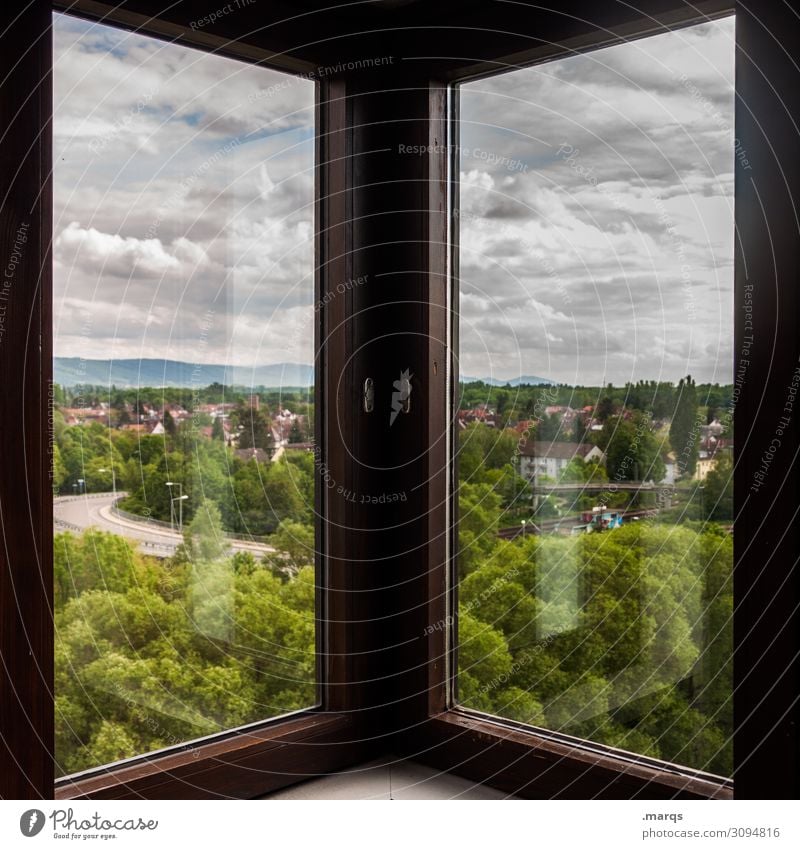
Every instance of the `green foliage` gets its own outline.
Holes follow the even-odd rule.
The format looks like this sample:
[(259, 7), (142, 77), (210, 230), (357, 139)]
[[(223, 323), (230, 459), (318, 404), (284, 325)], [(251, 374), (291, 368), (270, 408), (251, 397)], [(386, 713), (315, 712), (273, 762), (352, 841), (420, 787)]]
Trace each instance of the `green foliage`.
[(698, 405), (696, 385), (690, 375), (685, 379), (680, 379), (676, 392), (677, 397), (669, 430), (669, 438), (672, 449), (676, 456), (678, 467), (682, 476), (690, 477), (695, 473), (699, 443), (699, 426), (703, 423), (704, 417), (698, 418)]
[[(459, 698), (469, 707), (725, 775), (731, 775), (732, 538), (717, 525), (686, 527), (646, 522), (631, 523), (613, 532), (566, 537), (546, 535), (508, 542), (481, 536), (472, 516), (462, 541), (462, 554), (468, 544), (460, 591), (459, 648)], [(481, 519), (489, 527), (498, 520), (499, 506), (495, 501), (493, 517), (484, 496)]]
[(734, 517), (733, 490), (733, 461), (730, 452), (724, 452), (719, 455), (712, 470), (708, 473), (703, 483), (704, 489), (703, 500), (704, 518), (717, 522), (732, 521)]
[(459, 435), (458, 463), (460, 480), (470, 483), (482, 482), (487, 471), (500, 469), (507, 465), (517, 450), (519, 435), (507, 430), (490, 428), (478, 422), (468, 425)]
[(273, 448), (273, 439), (269, 420), (266, 413), (251, 406), (238, 408), (233, 417), (240, 429), (239, 448), (259, 448), (271, 453)]
[(624, 480), (661, 481), (664, 477), (666, 469), (661, 456), (662, 447), (652, 430), (652, 423), (649, 417), (637, 414), (628, 419), (617, 417), (610, 419), (605, 425), (600, 443), (606, 453), (606, 467), (608, 478), (619, 481)]
[(56, 637), (56, 754), (60, 773), (68, 773), (180, 743), (201, 736), (312, 704), (315, 698), (314, 570), (306, 566), (282, 581), (250, 559), (245, 569), (240, 556), (229, 557), (213, 543), (220, 526), (213, 504), (204, 503), (187, 531), (199, 559), (187, 562), (184, 556), (161, 562), (137, 553), (125, 539), (91, 530), (79, 537), (67, 533), (56, 535), (56, 582), (55, 605)]

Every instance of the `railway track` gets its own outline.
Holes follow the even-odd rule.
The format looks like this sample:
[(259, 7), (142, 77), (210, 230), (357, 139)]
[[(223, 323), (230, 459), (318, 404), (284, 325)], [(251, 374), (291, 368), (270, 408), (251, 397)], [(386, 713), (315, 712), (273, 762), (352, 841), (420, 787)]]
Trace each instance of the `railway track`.
[[(497, 534), (501, 539), (513, 540), (522, 535), (524, 530), (525, 535), (531, 534), (538, 535), (570, 531), (573, 527), (586, 524), (582, 517), (580, 514), (556, 519), (547, 519), (536, 522), (527, 522), (523, 528), (522, 524), (499, 529)], [(659, 511), (654, 509), (622, 511), (623, 522), (655, 517)]]

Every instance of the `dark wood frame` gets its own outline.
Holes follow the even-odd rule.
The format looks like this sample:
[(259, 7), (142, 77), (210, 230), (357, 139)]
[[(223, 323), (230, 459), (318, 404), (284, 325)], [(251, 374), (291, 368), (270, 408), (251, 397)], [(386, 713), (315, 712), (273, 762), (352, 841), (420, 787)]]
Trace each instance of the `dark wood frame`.
[[(216, 0), (171, 4), (167, 10), (148, 0), (57, 2), (81, 15), (296, 73), (318, 73), (317, 297), (364, 273), (371, 283), (329, 301), (317, 329), (317, 433), (330, 476), (346, 493), (405, 492), (407, 500), (389, 511), (353, 502), (333, 488), (318, 486), (320, 562), (320, 704), (317, 709), (218, 736), (200, 743), (110, 766), (57, 783), (58, 798), (252, 797), (303, 778), (393, 751), (526, 797), (729, 798), (732, 785), (714, 777), (466, 711), (453, 705), (454, 644), (443, 630), (424, 638), (425, 627), (455, 612), (453, 473), (447, 441), (454, 396), (451, 311), (458, 308), (451, 273), (457, 258), (448, 215), (457, 191), (444, 156), (402, 157), (394, 143), (439, 144), (452, 138), (455, 82), (692, 23), (731, 11), (731, 3), (642, 0), (638, 9), (619, 1), (604, 6), (572, 0), (553, 12), (526, 1), (425, 4), (396, 13), (364, 5), (316, 14), (310, 0), (299, 11), (280, 2), (248, 6), (204, 32), (189, 24), (218, 6)], [(800, 86), (789, 56), (798, 55), (798, 21), (778, 4), (766, 12), (752, 3), (737, 3), (737, 134), (754, 164), (752, 181), (737, 172), (737, 305), (753, 278), (760, 278), (754, 357), (737, 407), (736, 536), (736, 796), (789, 799), (797, 796), (798, 572), (794, 567), (800, 546), (793, 502), (800, 485), (800, 430), (794, 423), (783, 439), (787, 467), (764, 483), (757, 511), (747, 493), (774, 423), (765, 404), (780, 405), (786, 381), (773, 362), (774, 346), (800, 357), (795, 326), (798, 230), (795, 216), (800, 189), (795, 137)], [(47, 462), (47, 401), (50, 384), (50, 3), (37, 0), (24, 8), (2, 41), (11, 70), (1, 90), (3, 114), (16, 116), (0, 141), (2, 257), (10, 254), (21, 215), (34, 221), (0, 355), (4, 423), (12, 410), (23, 412), (24, 451), (18, 451), (16, 429), (3, 426), (0, 498), (5, 545), (0, 551), (0, 652), (2, 659), (0, 734), (5, 750), (0, 796), (52, 797), (52, 523)], [(359, 387), (366, 375), (375, 378), (378, 410), (386, 408), (390, 383), (406, 365), (413, 371), (414, 414), (400, 417), (391, 430), (385, 416), (362, 416)], [(397, 60), (366, 72), (356, 60), (382, 53)], [(350, 61), (353, 67), (320, 75), (318, 68)], [(737, 310), (736, 347), (740, 349), (745, 327)], [(789, 221), (779, 232), (763, 223)], [(513, 25), (497, 19), (511, 8)]]

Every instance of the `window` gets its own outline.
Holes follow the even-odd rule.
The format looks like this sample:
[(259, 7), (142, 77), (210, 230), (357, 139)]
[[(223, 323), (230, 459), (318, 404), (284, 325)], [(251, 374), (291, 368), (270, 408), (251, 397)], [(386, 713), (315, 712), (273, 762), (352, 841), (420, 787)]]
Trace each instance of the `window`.
[(733, 127), (734, 18), (725, 19), (465, 84), (460, 88), (460, 404), (457, 412), (460, 522), (459, 699), (467, 707), (720, 775), (732, 775), (733, 447), (733, 169), (749, 169), (746, 151), (735, 149)]
[(54, 17), (55, 108), (54, 135), (54, 438), (56, 760), (58, 772), (68, 774), (180, 744), (236, 727), (312, 706), (317, 702), (315, 664), (314, 493), (313, 82), (58, 14)]
[[(712, 20), (733, 10), (724, 2), (615, 4), (596, 10), (596, 19), (528, 4), (515, 5), (513, 27), (497, 27), (496, 4), (474, 4), (455, 13), (448, 4), (366, 4), (287, 16), (280, 4), (252, 4), (199, 29), (194, 5), (176, 4), (157, 16), (138, 0), (112, 7), (78, 0), (72, 11), (110, 24), (261, 66), (240, 72), (279, 70), (314, 83), (314, 292), (311, 307), (314, 342), (315, 505), (317, 697), (315, 707), (240, 727), (228, 711), (218, 721), (229, 729), (198, 739), (190, 728), (173, 735), (185, 742), (152, 753), (144, 750), (163, 741), (135, 740), (135, 757), (58, 780), (57, 798), (250, 798), (309, 776), (396, 752), (528, 798), (730, 798), (732, 780), (637, 752), (632, 735), (603, 744), (593, 728), (544, 727), (462, 706), (470, 695), (462, 680), (461, 703), (453, 699), (458, 662), (453, 631), (457, 510), (451, 444), (459, 405), (458, 331), (450, 283), (461, 252), (480, 245), (450, 243), (449, 209), (459, 209), (459, 187), (448, 171), (448, 156), (457, 145), (458, 86), (494, 74)], [(796, 16), (780, 4), (752, 12), (744, 1), (736, 6), (736, 138), (752, 169), (735, 164), (734, 357), (750, 364), (735, 390), (734, 680), (733, 773), (739, 798), (783, 798), (797, 795), (797, 551), (800, 546), (792, 494), (798, 486), (793, 393), (800, 350), (795, 318), (797, 170)], [(0, 175), (7, 226), (0, 230), (5, 266), (0, 305), (0, 459), (0, 507), (4, 544), (0, 549), (0, 735), (8, 753), (0, 779), (3, 797), (51, 796), (54, 776), (53, 480), (50, 404), (55, 400), (52, 347), (53, 197), (51, 9), (29, 3), (3, 35), (8, 72), (0, 88), (2, 114), (10, 117), (0, 143)], [(181, 524), (181, 491), (168, 496), (166, 484), (195, 485), (200, 475), (171, 475), (160, 494), (161, 522)], [(391, 418), (393, 385), (408, 371), (409, 410)], [(114, 493), (117, 466), (101, 463), (91, 478)], [(527, 471), (545, 474), (559, 458), (539, 451)], [(576, 613), (591, 586), (583, 581), (568, 599)], [(585, 546), (626, 531), (624, 527), (580, 537)], [(373, 379), (373, 412), (364, 410), (365, 379)], [(242, 145), (220, 167), (244, 163)], [(235, 267), (240, 255), (231, 241), (225, 267)], [(380, 502), (383, 494), (405, 493), (406, 501)], [(783, 415), (792, 415), (791, 426), (775, 435)], [(216, 363), (194, 353), (182, 362)], [(707, 377), (689, 370), (699, 391)], [(564, 573), (552, 572), (554, 593)], [(482, 378), (487, 369), (461, 372)], [(577, 575), (581, 561), (566, 564)]]

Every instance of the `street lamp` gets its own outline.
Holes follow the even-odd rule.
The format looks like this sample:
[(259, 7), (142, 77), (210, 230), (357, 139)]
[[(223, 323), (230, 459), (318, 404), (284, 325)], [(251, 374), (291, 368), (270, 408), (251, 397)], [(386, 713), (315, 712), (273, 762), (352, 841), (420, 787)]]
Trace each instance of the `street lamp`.
[(78, 479), (77, 482), (79, 495), (81, 492), (85, 492), (85, 479)]
[(522, 528), (522, 535), (523, 539), (525, 538), (525, 534), (526, 520), (522, 518), (521, 522)]
[(174, 516), (174, 505), (176, 501), (179, 503), (179, 531), (182, 532), (182, 504), (183, 500), (187, 500), (189, 497), (182, 494), (182, 482), (177, 482), (167, 481), (166, 486), (171, 489), (174, 485), (179, 488), (179, 496), (173, 497), (170, 498), (171, 512), (170, 510), (171, 520), (171, 527), (174, 532), (175, 523)]
[(174, 531), (174, 502), (178, 501), (179, 507), (179, 523), (178, 527), (179, 533), (182, 533), (183, 519), (182, 517), (183, 513), (182, 502), (189, 499), (189, 495), (182, 495), (171, 499), (171, 515)]

